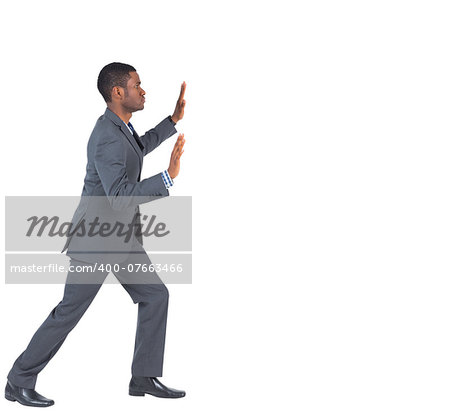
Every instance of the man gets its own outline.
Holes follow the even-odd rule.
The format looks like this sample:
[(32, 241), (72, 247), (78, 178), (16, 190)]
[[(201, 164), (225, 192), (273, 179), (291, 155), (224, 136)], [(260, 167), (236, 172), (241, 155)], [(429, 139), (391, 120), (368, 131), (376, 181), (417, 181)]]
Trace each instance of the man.
[[(177, 398), (184, 397), (186, 392), (165, 387), (157, 378), (162, 376), (168, 301), (168, 290), (156, 273), (131, 274), (126, 270), (129, 264), (147, 268), (152, 264), (142, 245), (142, 238), (138, 235), (125, 241), (123, 236), (83, 236), (80, 232), (80, 222), (101, 219), (102, 223), (120, 220), (131, 227), (139, 225), (139, 204), (169, 195), (168, 189), (179, 172), (184, 143), (184, 134), (179, 135), (172, 152), (168, 169), (150, 178), (140, 179), (143, 157), (176, 132), (175, 125), (184, 115), (186, 85), (184, 82), (173, 114), (139, 138), (130, 121), (133, 112), (144, 109), (145, 94), (135, 67), (121, 63), (110, 63), (102, 69), (98, 78), (98, 88), (107, 105), (105, 112), (97, 121), (88, 143), (88, 161), (81, 200), (72, 220), (72, 227), (65, 248), (71, 259), (62, 301), (55, 307), (34, 335), (25, 351), (18, 357), (8, 375), (5, 396), (9, 401), (17, 401), (23, 405), (44, 407), (53, 405), (54, 401), (46, 398), (35, 391), (37, 376), (59, 349), (70, 331), (74, 328), (95, 297), (108, 273), (97, 269), (97, 262), (121, 263), (118, 271), (114, 273), (134, 302), (138, 304), (138, 321), (129, 392), (131, 396), (143, 396), (147, 393), (158, 397)], [(79, 271), (80, 267), (89, 267), (90, 271)]]

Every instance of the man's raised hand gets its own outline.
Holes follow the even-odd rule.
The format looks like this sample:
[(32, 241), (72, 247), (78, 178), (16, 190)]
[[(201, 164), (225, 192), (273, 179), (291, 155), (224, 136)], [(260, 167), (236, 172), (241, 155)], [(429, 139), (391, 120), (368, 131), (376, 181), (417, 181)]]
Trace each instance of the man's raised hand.
[(181, 89), (179, 97), (177, 101), (175, 109), (173, 115), (171, 116), (172, 120), (176, 123), (183, 118), (184, 114), (184, 109), (186, 102), (184, 99), (184, 95), (186, 87), (186, 83), (184, 81), (181, 86)]
[(173, 179), (178, 176), (180, 168), (180, 160), (181, 156), (184, 152), (183, 148), (185, 143), (184, 134), (179, 134), (179, 135), (173, 149), (171, 156), (168, 172), (171, 178), (172, 179)]

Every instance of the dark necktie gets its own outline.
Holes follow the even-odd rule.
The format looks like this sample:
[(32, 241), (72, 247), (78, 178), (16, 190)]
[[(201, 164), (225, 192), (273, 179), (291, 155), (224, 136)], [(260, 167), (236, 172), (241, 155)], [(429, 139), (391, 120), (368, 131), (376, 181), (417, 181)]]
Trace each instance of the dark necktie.
[(131, 130), (134, 138), (141, 150), (141, 152), (144, 148), (144, 147), (140, 141), (139, 138), (132, 125), (130, 121), (128, 124), (128, 126)]

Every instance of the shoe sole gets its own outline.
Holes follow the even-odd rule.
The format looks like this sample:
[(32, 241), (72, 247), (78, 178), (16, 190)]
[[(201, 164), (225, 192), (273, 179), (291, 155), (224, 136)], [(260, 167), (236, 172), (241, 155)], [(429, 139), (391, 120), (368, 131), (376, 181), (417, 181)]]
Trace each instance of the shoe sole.
[(132, 396), (145, 396), (145, 394), (149, 394), (149, 395), (161, 398), (170, 399), (174, 399), (183, 398), (185, 395), (177, 397), (173, 397), (161, 396), (152, 394), (145, 392), (136, 391), (132, 390), (129, 390), (129, 395)]

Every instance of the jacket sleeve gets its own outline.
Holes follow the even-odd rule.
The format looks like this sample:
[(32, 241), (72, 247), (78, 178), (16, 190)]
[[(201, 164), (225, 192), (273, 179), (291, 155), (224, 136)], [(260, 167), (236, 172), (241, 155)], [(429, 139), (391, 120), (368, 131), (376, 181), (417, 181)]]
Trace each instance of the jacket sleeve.
[(143, 155), (145, 156), (160, 145), (164, 141), (171, 136), (176, 133), (176, 129), (170, 121), (168, 116), (156, 126), (148, 131), (140, 137), (141, 142), (143, 143), (144, 147)]
[(159, 197), (164, 197), (169, 195), (160, 173), (156, 175), (135, 183), (130, 182), (127, 175), (124, 140), (114, 134), (109, 134), (100, 137), (96, 146), (94, 158), (95, 166), (101, 182), (110, 204), (113, 209), (120, 211), (144, 203), (152, 201)]

